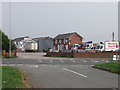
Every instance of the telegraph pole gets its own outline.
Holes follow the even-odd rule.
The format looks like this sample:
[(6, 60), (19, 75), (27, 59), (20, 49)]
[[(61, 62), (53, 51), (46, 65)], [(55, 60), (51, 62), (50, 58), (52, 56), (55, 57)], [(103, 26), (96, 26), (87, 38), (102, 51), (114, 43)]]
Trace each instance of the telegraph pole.
[(114, 39), (114, 31), (112, 34), (112, 41), (116, 41)]
[(9, 32), (10, 36), (8, 37), (10, 38), (9, 43), (9, 55), (11, 58), (11, 2), (10, 0), (9, 7), (9, 15), (10, 13), (9, 18)]

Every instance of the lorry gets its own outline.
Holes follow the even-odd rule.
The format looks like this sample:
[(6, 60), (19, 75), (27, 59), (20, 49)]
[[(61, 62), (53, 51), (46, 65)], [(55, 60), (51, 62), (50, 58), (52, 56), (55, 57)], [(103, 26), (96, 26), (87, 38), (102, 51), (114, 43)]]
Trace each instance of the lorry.
[(24, 47), (26, 53), (27, 52), (37, 52), (38, 50), (38, 43), (34, 42), (27, 42)]
[(95, 51), (102, 51), (100, 52), (105, 51), (118, 51), (120, 48), (119, 44), (120, 42), (116, 41), (106, 41), (104, 42), (100, 42), (99, 45), (97, 45), (95, 49), (97, 50)]

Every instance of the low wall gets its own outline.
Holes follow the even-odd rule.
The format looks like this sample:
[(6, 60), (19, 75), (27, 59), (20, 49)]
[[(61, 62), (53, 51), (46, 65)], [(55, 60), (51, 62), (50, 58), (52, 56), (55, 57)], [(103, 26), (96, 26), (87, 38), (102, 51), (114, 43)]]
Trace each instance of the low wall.
[[(5, 50), (2, 50), (2, 56), (9, 56), (10, 55), (8, 51), (7, 53)], [(16, 51), (12, 51), (11, 54), (11, 56), (16, 56)]]
[(112, 58), (113, 56), (114, 55), (119, 53), (116, 52), (98, 52), (94, 53), (86, 52), (78, 52), (80, 53), (74, 52), (73, 55), (74, 57), (79, 58)]
[(47, 52), (47, 56), (68, 56), (78, 58), (111, 58), (114, 56), (112, 55), (119, 54), (120, 54), (120, 51), (119, 53), (117, 52), (98, 52), (94, 53), (88, 52), (73, 52), (69, 53), (57, 52)]
[(57, 52), (47, 52), (47, 56), (66, 56), (73, 57), (73, 53), (69, 53)]

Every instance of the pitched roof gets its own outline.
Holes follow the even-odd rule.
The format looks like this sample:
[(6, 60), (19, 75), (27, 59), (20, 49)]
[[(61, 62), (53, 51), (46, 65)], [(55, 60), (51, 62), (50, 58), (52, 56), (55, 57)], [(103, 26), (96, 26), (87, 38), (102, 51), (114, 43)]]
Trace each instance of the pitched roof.
[(49, 40), (53, 38), (50, 37), (40, 37), (36, 38), (34, 38), (32, 39), (36, 41), (41, 40)]
[(59, 34), (53, 39), (55, 40), (60, 39), (64, 39), (68, 38), (74, 34), (76, 34), (80, 37), (82, 38), (80, 35), (75, 32), (71, 33), (61, 34)]
[(18, 42), (24, 39), (25, 38), (29, 38), (29, 36), (24, 36), (26, 37), (21, 37), (13, 39), (12, 41), (14, 41)]

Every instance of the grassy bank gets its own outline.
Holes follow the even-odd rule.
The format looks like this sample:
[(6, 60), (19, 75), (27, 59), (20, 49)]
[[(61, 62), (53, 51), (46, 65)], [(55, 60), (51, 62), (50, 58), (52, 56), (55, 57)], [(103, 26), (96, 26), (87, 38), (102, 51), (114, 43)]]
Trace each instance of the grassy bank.
[(8, 66), (0, 66), (1, 69), (2, 67), (2, 88), (26, 88), (26, 85), (23, 79), (23, 75), (22, 77), (21, 73), (17, 68)]
[(110, 63), (98, 64), (94, 66), (94, 68), (98, 68), (99, 69), (108, 71), (113, 73), (117, 73), (120, 74), (120, 64), (115, 62), (112, 62)]

